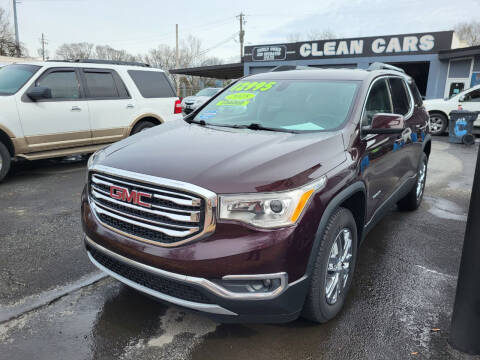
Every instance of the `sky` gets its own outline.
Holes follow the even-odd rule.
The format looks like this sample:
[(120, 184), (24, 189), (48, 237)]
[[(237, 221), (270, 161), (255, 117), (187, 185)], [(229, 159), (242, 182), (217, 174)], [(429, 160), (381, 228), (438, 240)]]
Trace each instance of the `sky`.
[[(128, 0), (17, 0), (17, 6), (20, 40), (27, 48), (31, 56), (37, 56), (42, 31), (48, 41), (47, 48), (52, 56), (58, 46), (64, 43), (85, 41), (100, 45), (109, 45), (118, 49), (124, 49), (134, 54), (144, 53), (160, 44), (175, 45), (175, 24), (179, 24), (180, 39), (193, 35), (200, 38), (203, 50), (211, 49), (205, 54), (233, 62), (239, 57), (240, 47), (238, 40), (239, 21), (236, 16), (242, 12), (246, 15), (245, 34), (245, 45), (252, 45), (285, 42), (289, 34), (328, 30), (342, 37), (356, 37), (450, 30), (460, 21), (478, 20), (480, 12), (480, 0), (289, 0), (246, 0), (238, 1), (182, 0), (178, 1)], [(0, 7), (4, 8), (13, 20), (12, 0), (0, 0)]]

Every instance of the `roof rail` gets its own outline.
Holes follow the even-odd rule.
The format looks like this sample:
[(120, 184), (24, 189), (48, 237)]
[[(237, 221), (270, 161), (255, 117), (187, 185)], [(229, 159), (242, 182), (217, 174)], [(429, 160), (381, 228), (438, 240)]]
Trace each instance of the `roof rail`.
[(137, 62), (131, 61), (123, 61), (111, 60), (89, 59), (71, 59), (67, 60), (49, 60), (47, 61), (54, 62), (67, 62), (80, 63), (99, 64), (120, 65), (134, 66), (149, 67), (150, 67), (150, 65), (146, 63)]
[(398, 67), (391, 65), (379, 62), (374, 62), (368, 67), (367, 71), (382, 70), (391, 70), (400, 72), (404, 73), (406, 72), (402, 69)]
[(317, 68), (315, 68), (307, 66), (287, 65), (279, 65), (281, 66), (277, 66), (270, 70), (269, 72), (276, 72), (294, 70), (317, 70)]
[(150, 64), (139, 62), (131, 61), (127, 61), (107, 60), (87, 59), (74, 59), (76, 60), (72, 60), (72, 62), (83, 63), (101, 64), (122, 65), (137, 66), (146, 67), (150, 67)]

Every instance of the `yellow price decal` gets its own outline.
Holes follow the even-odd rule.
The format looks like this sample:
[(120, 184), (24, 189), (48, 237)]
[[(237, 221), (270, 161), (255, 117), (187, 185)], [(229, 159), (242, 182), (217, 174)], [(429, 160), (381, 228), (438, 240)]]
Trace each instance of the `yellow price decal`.
[(218, 106), (245, 106), (249, 104), (251, 102), (248, 100), (222, 100), (215, 104)]
[(226, 96), (225, 99), (230, 100), (247, 100), (255, 97), (257, 95), (253, 93), (235, 93)]
[(242, 82), (233, 86), (233, 87), (229, 90), (233, 92), (240, 91), (245, 91), (249, 90), (258, 91), (266, 91), (272, 88), (276, 83), (277, 82), (251, 82), (245, 81), (247, 82)]

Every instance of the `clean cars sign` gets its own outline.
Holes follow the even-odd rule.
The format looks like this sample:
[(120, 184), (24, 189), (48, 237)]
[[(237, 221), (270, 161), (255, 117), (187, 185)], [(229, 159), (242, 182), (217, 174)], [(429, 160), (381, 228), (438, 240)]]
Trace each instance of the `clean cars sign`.
[(372, 56), (401, 55), (425, 53), (434, 53), (440, 50), (450, 49), (453, 35), (453, 31), (422, 33), (371, 37), (327, 40), (312, 41), (260, 46), (249, 46), (245, 47), (245, 61), (267, 61), (312, 59), (319, 58)]

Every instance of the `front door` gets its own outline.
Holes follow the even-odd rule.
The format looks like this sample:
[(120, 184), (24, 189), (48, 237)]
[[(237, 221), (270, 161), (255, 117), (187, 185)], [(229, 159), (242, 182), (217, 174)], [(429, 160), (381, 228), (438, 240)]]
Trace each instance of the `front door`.
[[(367, 223), (371, 218), (375, 211), (393, 192), (399, 181), (399, 173), (396, 168), (399, 165), (397, 160), (401, 149), (401, 136), (398, 134), (372, 134), (363, 136), (362, 140), (365, 151), (364, 156), (361, 161), (360, 171), (366, 185), (367, 191)], [(362, 117), (362, 127), (366, 126), (370, 126), (374, 115), (378, 113), (393, 113), (393, 109), (388, 82), (386, 76), (375, 80), (370, 89)]]
[(43, 151), (64, 148), (82, 146), (91, 144), (91, 133), (88, 103), (84, 97), (77, 71), (73, 68), (51, 68), (41, 75), (32, 86), (42, 86), (51, 89), (52, 98), (33, 101), (24, 94), (20, 94), (17, 101), (20, 118), (24, 133), (30, 152)]

